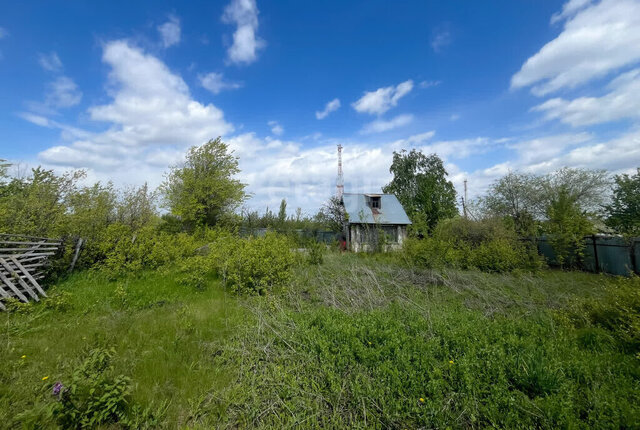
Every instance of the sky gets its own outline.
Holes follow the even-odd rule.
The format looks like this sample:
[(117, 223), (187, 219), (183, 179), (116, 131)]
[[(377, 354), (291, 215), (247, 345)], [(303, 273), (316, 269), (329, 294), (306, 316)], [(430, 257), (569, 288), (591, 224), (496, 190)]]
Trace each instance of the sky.
[(298, 207), (311, 215), (335, 192), (338, 144), (343, 145), (345, 192), (378, 192), (391, 178), (389, 169), (394, 151), (415, 149), (440, 155), (460, 195), (466, 178), (470, 198), (482, 194), (493, 181), (512, 170), (543, 174), (564, 167), (606, 169), (614, 173), (633, 172), (640, 164), (640, 0), (499, 1), (312, 1), (240, 0), (175, 2), (170, 1), (105, 2), (63, 1), (0, 3), (0, 158), (9, 160), (21, 171), (39, 165), (55, 170), (86, 169), (88, 181), (111, 181), (118, 186), (161, 183), (169, 166), (179, 164), (188, 148), (221, 136), (239, 158), (240, 176), (252, 196), (245, 205), (252, 209), (276, 208), (284, 197), (291, 213)]

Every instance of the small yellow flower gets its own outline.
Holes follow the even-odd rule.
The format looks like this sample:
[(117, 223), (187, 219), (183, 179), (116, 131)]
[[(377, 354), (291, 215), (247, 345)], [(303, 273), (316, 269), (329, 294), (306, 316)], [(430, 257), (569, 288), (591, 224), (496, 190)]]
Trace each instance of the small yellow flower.
[(419, 398), (419, 401), (422, 403), (424, 403), (425, 399), (424, 401), (424, 398)]
[(368, 345), (372, 345), (373, 344), (369, 341), (368, 340)]
[(42, 381), (44, 381), (48, 379), (50, 377), (48, 376), (44, 376), (42, 379)]
[(452, 360), (449, 361), (450, 364), (454, 364), (454, 361)]
[(25, 359), (26, 357), (26, 355), (22, 355), (21, 358), (21, 359)]

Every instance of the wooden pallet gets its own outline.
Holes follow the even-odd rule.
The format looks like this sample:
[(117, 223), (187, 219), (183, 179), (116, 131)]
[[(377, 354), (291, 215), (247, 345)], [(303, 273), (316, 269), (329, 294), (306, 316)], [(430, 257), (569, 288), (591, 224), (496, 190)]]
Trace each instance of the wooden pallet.
[(58, 252), (62, 244), (60, 240), (48, 238), (6, 234), (0, 234), (0, 310), (6, 310), (6, 306), (2, 303), (2, 299), (14, 298), (26, 303), (30, 300), (39, 301), (40, 297), (48, 297), (38, 282), (44, 275), (44, 269), (49, 262), (49, 258)]

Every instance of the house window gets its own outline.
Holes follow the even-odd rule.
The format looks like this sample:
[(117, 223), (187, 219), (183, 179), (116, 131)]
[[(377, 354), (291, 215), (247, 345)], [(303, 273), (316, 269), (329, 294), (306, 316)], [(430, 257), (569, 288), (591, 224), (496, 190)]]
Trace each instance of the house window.
[(378, 196), (373, 196), (369, 197), (369, 204), (371, 208), (381, 209), (380, 208), (381, 198)]

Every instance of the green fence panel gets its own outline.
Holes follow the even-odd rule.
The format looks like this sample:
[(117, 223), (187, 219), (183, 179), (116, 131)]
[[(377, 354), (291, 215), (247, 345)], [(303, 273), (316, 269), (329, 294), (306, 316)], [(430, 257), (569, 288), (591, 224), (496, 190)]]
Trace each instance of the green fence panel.
[(631, 249), (630, 244), (621, 237), (596, 237), (596, 243), (598, 255), (599, 271), (616, 275), (627, 276), (633, 272), (633, 263), (631, 259)]

